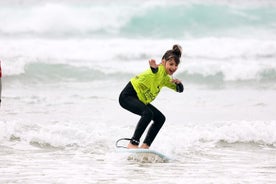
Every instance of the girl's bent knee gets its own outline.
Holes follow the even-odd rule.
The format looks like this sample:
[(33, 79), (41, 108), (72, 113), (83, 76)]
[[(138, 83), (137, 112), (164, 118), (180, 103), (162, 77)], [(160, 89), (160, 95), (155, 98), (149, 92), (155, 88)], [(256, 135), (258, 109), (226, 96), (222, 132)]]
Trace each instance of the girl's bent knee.
[(162, 124), (164, 124), (165, 120), (166, 122), (166, 118), (163, 114), (159, 116), (158, 121), (159, 122)]

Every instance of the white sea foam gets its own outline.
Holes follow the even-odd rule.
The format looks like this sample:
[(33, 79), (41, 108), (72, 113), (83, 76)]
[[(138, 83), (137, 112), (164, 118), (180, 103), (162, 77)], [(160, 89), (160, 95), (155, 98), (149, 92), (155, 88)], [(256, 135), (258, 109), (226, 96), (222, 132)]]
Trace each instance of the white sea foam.
[[(69, 149), (72, 147), (83, 147), (90, 146), (97, 142), (102, 142), (103, 145), (108, 145), (113, 142), (116, 135), (120, 135), (121, 130), (112, 125), (104, 123), (96, 128), (94, 123), (89, 124), (85, 122), (51, 122), (46, 125), (31, 124), (20, 121), (9, 122), (1, 121), (1, 135), (0, 139), (3, 145), (10, 141), (18, 141), (18, 144), (33, 146), (38, 146), (42, 148), (52, 148)], [(171, 141), (172, 146), (176, 147), (175, 139), (181, 140), (181, 146), (176, 154), (181, 154), (183, 147), (192, 148), (201, 144), (213, 143), (213, 146), (220, 143), (237, 144), (241, 143), (248, 144), (252, 144), (276, 147), (276, 137), (274, 131), (276, 129), (275, 121), (232, 121), (218, 122), (205, 124), (201, 122), (184, 124), (180, 123), (169, 125), (164, 132), (167, 136), (160, 137), (157, 142), (164, 141), (164, 143)], [(112, 140), (107, 139), (107, 137), (112, 138)], [(114, 122), (118, 123), (118, 119)], [(103, 150), (97, 150), (101, 152)]]
[[(109, 33), (116, 33), (124, 23), (128, 21), (128, 17), (131, 17), (131, 14), (135, 13), (136, 9), (133, 7), (124, 6), (119, 9), (115, 5), (111, 5), (108, 9), (104, 6), (96, 4), (89, 6), (85, 4), (76, 6), (77, 5), (70, 5), (55, 3), (47, 3), (42, 5), (26, 6), (24, 9), (19, 6), (12, 7), (5, 6), (1, 8), (0, 19), (3, 25), (1, 28), (1, 33), (6, 35), (33, 33), (38, 35), (51, 36), (57, 36), (77, 34), (80, 35), (87, 34), (87, 32), (99, 32), (103, 30)], [(13, 14), (15, 10), (17, 13)]]

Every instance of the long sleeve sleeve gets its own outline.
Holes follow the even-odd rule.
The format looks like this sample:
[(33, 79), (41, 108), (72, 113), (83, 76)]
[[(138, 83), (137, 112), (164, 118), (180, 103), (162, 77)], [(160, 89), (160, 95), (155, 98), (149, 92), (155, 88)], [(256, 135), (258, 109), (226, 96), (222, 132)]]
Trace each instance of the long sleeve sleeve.
[(176, 83), (176, 91), (180, 93), (184, 91), (184, 87), (182, 83), (178, 83), (177, 85)]

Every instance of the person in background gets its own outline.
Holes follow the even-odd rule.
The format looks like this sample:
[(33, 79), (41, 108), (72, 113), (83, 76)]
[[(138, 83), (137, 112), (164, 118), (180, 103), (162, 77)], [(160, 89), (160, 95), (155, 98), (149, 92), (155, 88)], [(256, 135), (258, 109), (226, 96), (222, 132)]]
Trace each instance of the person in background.
[(0, 105), (1, 103), (1, 99), (2, 85), (2, 73), (1, 64), (1, 60), (0, 62)]

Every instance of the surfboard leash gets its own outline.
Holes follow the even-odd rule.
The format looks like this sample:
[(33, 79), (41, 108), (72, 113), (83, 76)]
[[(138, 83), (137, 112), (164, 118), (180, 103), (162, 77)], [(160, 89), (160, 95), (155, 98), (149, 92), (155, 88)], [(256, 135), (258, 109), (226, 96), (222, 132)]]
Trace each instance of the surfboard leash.
[(118, 145), (120, 141), (130, 141), (133, 139), (127, 138), (121, 138), (117, 140), (115, 145), (116, 145), (117, 148), (127, 148), (127, 147), (119, 145)]

